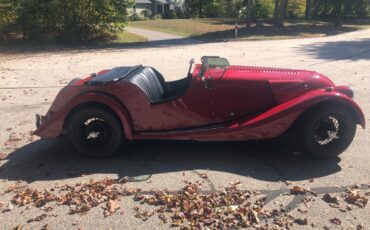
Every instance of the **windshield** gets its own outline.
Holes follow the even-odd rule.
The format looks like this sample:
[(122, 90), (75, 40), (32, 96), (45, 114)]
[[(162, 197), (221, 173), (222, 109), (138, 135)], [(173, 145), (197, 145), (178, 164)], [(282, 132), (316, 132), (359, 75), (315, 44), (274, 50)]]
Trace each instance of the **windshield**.
[(229, 66), (231, 66), (230, 65), (227, 59), (225, 58), (220, 57), (216, 56), (205, 56), (201, 58), (202, 62), (202, 66), (204, 67), (213, 68), (225, 68)]

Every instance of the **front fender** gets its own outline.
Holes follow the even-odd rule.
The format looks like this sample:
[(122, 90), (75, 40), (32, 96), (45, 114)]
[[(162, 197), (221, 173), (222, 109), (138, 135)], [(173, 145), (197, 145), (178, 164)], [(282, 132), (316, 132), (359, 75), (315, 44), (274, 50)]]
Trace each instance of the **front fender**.
[(99, 92), (90, 92), (86, 93), (83, 93), (76, 96), (71, 99), (66, 103), (56, 112), (49, 117), (46, 122), (41, 125), (34, 133), (34, 134), (43, 138), (55, 138), (61, 135), (63, 131), (64, 123), (69, 113), (77, 106), (87, 103), (99, 103), (104, 105), (108, 107), (114, 111), (119, 118), (124, 128), (124, 132), (127, 139), (132, 139), (133, 129), (131, 116), (123, 104), (119, 100), (108, 94)]
[(301, 96), (288, 101), (284, 103), (280, 104), (252, 119), (244, 122), (241, 120), (235, 123), (230, 125), (229, 128), (253, 127), (262, 126), (265, 124), (275, 121), (284, 119), (285, 123), (288, 120), (283, 118), (290, 116), (289, 122), (284, 125), (286, 129), (303, 113), (309, 109), (313, 106), (325, 101), (330, 102), (334, 102), (341, 103), (350, 107), (355, 112), (357, 125), (358, 123), (365, 129), (365, 118), (363, 113), (361, 109), (355, 101), (351, 98), (344, 94), (340, 92), (333, 91), (329, 92), (321, 89), (311, 91)]

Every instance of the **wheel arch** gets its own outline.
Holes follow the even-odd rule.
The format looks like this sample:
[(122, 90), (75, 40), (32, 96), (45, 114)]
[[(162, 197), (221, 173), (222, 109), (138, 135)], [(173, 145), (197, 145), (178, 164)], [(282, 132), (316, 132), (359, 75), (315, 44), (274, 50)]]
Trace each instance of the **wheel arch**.
[(124, 107), (113, 99), (107, 101), (108, 103), (96, 100), (85, 101), (75, 105), (67, 113), (63, 122), (63, 134), (67, 134), (68, 130), (68, 125), (72, 118), (74, 114), (75, 114), (82, 109), (94, 107), (100, 108), (105, 110), (109, 112), (115, 116), (119, 121), (123, 130), (125, 138), (130, 139), (132, 139), (132, 131), (133, 133), (131, 119), (128, 113)]
[(298, 116), (298, 117), (294, 122), (292, 126), (292, 127), (296, 127), (296, 126), (305, 114), (313, 110), (315, 110), (319, 109), (323, 107), (332, 106), (336, 106), (341, 107), (350, 113), (351, 117), (355, 120), (355, 123), (361, 125), (364, 129), (365, 127), (365, 123), (364, 118), (362, 112), (358, 107), (356, 104), (353, 104), (344, 100), (339, 100), (331, 98), (324, 100), (316, 103), (311, 106)]

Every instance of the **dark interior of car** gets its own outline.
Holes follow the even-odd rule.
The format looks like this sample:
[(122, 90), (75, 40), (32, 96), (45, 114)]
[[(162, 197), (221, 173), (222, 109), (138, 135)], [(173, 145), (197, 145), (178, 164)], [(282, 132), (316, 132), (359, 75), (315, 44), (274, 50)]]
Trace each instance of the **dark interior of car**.
[(168, 82), (166, 82), (161, 74), (155, 69), (151, 67), (141, 67), (128, 76), (123, 79), (124, 81), (133, 83), (141, 89), (148, 96), (150, 103), (161, 103), (175, 98), (184, 94), (188, 88), (191, 78), (189, 76), (179, 80)]

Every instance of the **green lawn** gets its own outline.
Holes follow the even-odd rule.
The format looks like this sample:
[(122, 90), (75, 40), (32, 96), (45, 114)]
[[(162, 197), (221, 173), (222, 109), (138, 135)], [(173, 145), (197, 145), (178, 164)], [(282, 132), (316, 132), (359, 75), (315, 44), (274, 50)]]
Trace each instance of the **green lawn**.
[(134, 34), (125, 31), (117, 33), (113, 39), (104, 41), (91, 41), (83, 43), (69, 44), (59, 43), (56, 41), (42, 41), (22, 40), (18, 40), (0, 41), (0, 53), (15, 53), (40, 52), (49, 51), (53, 52), (68, 49), (81, 49), (98, 48), (117, 47), (136, 43), (138, 44), (147, 42), (147, 38)]
[[(259, 26), (252, 25), (252, 28), (246, 28), (243, 21), (238, 22), (239, 26), (238, 37), (239, 40), (254, 40), (277, 39), (299, 38), (308, 37), (313, 37), (333, 35), (345, 32), (353, 31), (365, 28), (370, 28), (370, 20), (360, 21), (345, 21), (342, 26), (334, 26), (333, 22), (317, 21), (293, 20), (286, 21), (285, 26), (280, 28), (273, 27), (269, 20), (264, 20), (259, 22)], [(202, 40), (228, 40), (234, 38), (235, 19), (173, 19), (171, 20), (151, 20), (130, 22), (129, 26), (140, 28), (159, 31), (179, 35), (186, 37), (193, 37)]]
[(116, 38), (113, 40), (109, 42), (112, 44), (120, 44), (135, 43), (146, 42), (147, 40), (147, 38), (143, 37), (142, 36), (131, 33), (124, 31), (125, 32), (121, 32), (117, 34), (116, 33)]
[(169, 20), (161, 19), (156, 20), (136, 21), (130, 22), (130, 26), (139, 28), (155, 30), (165, 32), (182, 36), (187, 37), (192, 36), (196, 36), (211, 32), (222, 31), (233, 29), (234, 27), (235, 20), (229, 19), (173, 19)]

